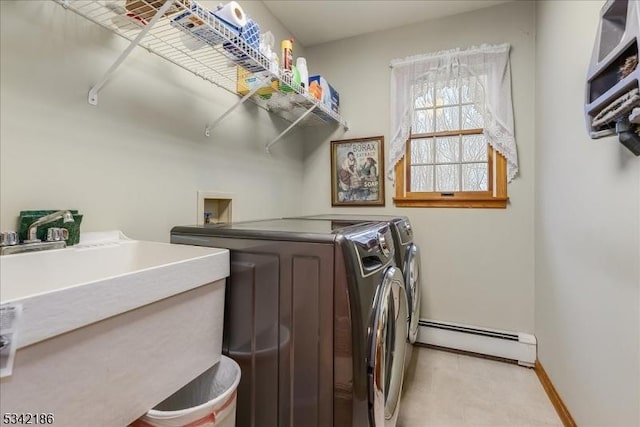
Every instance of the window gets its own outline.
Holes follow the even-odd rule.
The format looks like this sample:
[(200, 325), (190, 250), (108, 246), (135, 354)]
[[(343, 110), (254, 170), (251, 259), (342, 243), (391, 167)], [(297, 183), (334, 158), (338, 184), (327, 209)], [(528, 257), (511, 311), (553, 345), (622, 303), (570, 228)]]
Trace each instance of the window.
[(394, 200), (397, 207), (471, 207), (504, 208), (508, 204), (507, 185), (518, 173), (518, 163), (511, 94), (511, 77), (508, 44), (496, 45), (483, 45), (466, 49), (455, 49), (391, 60), (391, 126), (387, 174), (395, 181), (396, 192)]
[(464, 207), (505, 208), (508, 199), (506, 192), (506, 163), (504, 158), (490, 147), (484, 134), (484, 111), (479, 111), (484, 95), (485, 79), (480, 77), (468, 77), (441, 82), (419, 82), (413, 85), (411, 130), (407, 141), (404, 156), (396, 166), (396, 190), (395, 205), (401, 207)]

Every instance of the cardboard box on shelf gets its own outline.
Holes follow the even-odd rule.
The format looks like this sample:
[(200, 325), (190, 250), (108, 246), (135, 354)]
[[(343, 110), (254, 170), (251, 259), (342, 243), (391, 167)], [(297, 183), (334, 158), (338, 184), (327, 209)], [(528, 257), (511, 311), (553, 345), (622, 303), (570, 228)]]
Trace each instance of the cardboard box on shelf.
[(327, 82), (325, 78), (319, 75), (309, 77), (309, 91), (313, 96), (322, 101), (322, 103), (336, 113), (339, 114), (339, 93)]
[(259, 88), (256, 93), (260, 96), (268, 99), (272, 94), (278, 90), (278, 80), (268, 80), (268, 84), (264, 82), (264, 77), (268, 76), (268, 73), (252, 73), (237, 65), (237, 81), (236, 90), (240, 95), (245, 95), (255, 88), (259, 86)]
[[(145, 24), (153, 18), (153, 17), (165, 2), (165, 0), (126, 0), (125, 7), (128, 16), (138, 20)], [(168, 11), (163, 16), (168, 16), (179, 11), (179, 10), (175, 5), (170, 7)]]
[(210, 12), (203, 9), (198, 5), (193, 4), (189, 10), (175, 16), (171, 20), (171, 25), (180, 29), (187, 34), (191, 34), (196, 37), (194, 40), (188, 40), (186, 44), (191, 50), (195, 50), (207, 44), (214, 45), (218, 45), (224, 42), (224, 37), (217, 31), (205, 23), (199, 16)]

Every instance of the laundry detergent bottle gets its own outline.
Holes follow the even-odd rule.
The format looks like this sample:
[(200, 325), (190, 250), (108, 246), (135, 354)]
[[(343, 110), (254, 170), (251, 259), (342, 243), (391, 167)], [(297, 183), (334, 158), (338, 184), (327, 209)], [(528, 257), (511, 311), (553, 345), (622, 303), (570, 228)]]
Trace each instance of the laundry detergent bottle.
[(291, 72), (293, 64), (293, 39), (284, 39), (281, 44), (282, 50), (282, 67), (285, 72)]
[(300, 84), (303, 88), (307, 89), (308, 87), (308, 83), (309, 77), (306, 60), (304, 57), (298, 57), (296, 60), (296, 67), (298, 71), (300, 74)]

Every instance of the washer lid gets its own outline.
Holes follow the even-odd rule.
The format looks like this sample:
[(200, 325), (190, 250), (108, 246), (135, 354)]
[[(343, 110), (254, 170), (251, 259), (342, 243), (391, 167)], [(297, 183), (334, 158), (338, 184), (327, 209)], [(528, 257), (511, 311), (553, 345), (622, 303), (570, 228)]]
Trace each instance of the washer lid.
[(395, 427), (398, 413), (404, 374), (404, 359), (406, 346), (407, 328), (407, 303), (404, 288), (404, 281), (400, 270), (394, 267), (389, 267), (386, 271), (381, 284), (378, 286), (374, 300), (374, 307), (371, 318), (371, 326), (369, 330), (368, 384), (370, 405), (370, 423), (376, 427)]

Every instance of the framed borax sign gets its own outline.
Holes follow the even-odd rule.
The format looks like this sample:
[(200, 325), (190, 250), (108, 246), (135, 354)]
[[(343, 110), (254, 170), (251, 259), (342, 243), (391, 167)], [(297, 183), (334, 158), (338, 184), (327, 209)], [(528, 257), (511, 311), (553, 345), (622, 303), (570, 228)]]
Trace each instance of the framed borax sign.
[(384, 185), (384, 136), (331, 141), (331, 182), (332, 206), (385, 206)]

